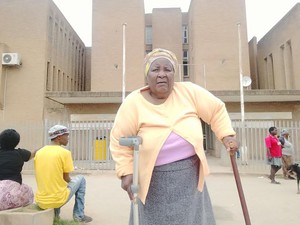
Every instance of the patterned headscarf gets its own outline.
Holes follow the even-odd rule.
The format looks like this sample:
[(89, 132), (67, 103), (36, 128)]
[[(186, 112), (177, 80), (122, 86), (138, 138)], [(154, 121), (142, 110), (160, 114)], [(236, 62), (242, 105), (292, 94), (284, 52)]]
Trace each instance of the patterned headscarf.
[(178, 62), (176, 57), (174, 53), (170, 51), (165, 49), (158, 48), (153, 50), (145, 56), (144, 63), (145, 67), (144, 69), (145, 75), (146, 77), (148, 73), (151, 65), (156, 59), (160, 58), (164, 58), (170, 61), (173, 67), (174, 71), (174, 76), (177, 72), (178, 68)]

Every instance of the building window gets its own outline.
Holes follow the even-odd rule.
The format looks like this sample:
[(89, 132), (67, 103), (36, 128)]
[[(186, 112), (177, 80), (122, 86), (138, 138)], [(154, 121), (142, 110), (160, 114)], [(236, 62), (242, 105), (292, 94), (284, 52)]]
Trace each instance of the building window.
[(49, 42), (51, 43), (53, 36), (53, 20), (51, 16), (49, 17), (48, 30)]
[(292, 44), (290, 40), (286, 42), (286, 55), (285, 53), (286, 59), (286, 76), (287, 89), (294, 89), (295, 85), (295, 81), (294, 79), (295, 77), (294, 72), (293, 57)]
[(189, 71), (188, 66), (189, 62), (188, 55), (188, 50), (183, 50), (183, 77), (189, 77)]
[(46, 91), (51, 91), (51, 82), (50, 67), (50, 63), (48, 60), (47, 65), (47, 74), (46, 87)]
[(182, 28), (182, 40), (183, 44), (187, 44), (188, 42), (188, 26), (187, 25), (183, 25)]
[(267, 88), (270, 89), (275, 89), (274, 78), (274, 65), (273, 56), (274, 55), (270, 54), (267, 59)]
[(146, 26), (145, 31), (145, 36), (146, 40), (145, 40), (147, 45), (151, 45), (152, 43), (152, 26)]
[(188, 61), (188, 50), (183, 50), (183, 61)]

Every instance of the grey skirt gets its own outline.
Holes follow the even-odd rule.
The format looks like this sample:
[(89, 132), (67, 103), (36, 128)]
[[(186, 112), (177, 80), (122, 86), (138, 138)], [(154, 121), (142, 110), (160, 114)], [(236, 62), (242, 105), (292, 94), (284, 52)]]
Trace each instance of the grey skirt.
[(282, 159), (277, 157), (275, 157), (268, 159), (267, 157), (267, 164), (270, 165), (281, 167), (282, 165)]
[[(210, 198), (205, 184), (204, 189), (201, 193), (197, 189), (199, 174), (199, 159), (196, 155), (186, 159), (160, 166), (155, 167), (153, 173), (147, 197), (144, 205), (141, 201), (138, 202), (139, 208), (139, 225), (216, 225)], [(131, 207), (130, 218), (129, 225), (133, 225), (133, 207)]]

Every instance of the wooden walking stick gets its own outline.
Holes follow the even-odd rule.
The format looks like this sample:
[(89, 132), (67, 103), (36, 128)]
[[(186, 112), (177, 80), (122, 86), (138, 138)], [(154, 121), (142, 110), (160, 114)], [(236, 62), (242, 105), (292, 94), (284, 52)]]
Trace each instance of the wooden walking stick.
[[(245, 221), (245, 224), (247, 225), (251, 225), (250, 219), (246, 203), (244, 195), (240, 178), (236, 162), (236, 158), (235, 153), (236, 152), (230, 151), (230, 155), (231, 163), (237, 187), (240, 200)], [(230, 143), (229, 145), (230, 149), (231, 147), (233, 144), (234, 143)]]

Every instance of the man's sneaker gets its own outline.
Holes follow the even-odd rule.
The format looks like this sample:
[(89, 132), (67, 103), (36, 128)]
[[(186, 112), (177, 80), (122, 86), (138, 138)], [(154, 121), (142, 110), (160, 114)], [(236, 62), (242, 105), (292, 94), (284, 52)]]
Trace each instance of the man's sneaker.
[(92, 218), (88, 216), (85, 215), (83, 218), (80, 218), (74, 217), (74, 221), (78, 222), (87, 223), (91, 222), (92, 220)]

